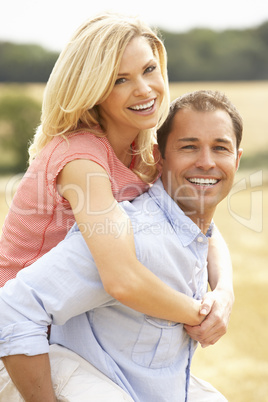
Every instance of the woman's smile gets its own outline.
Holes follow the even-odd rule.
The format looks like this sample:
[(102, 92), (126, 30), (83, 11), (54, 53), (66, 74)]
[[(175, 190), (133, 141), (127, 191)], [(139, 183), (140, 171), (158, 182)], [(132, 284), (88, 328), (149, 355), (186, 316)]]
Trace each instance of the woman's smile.
[(144, 103), (129, 107), (129, 109), (133, 110), (134, 111), (152, 111), (154, 107), (155, 103), (155, 99), (153, 99), (149, 101), (145, 103)]
[(152, 128), (157, 125), (159, 118), (159, 108), (164, 96), (164, 82), (158, 61), (153, 52), (146, 38), (142, 37), (135, 37), (128, 44), (123, 54), (119, 69), (118, 77), (116, 81), (113, 89), (107, 99), (99, 105), (99, 111), (104, 128), (109, 127), (108, 134), (108, 140), (112, 136), (118, 137), (120, 134), (133, 140), (140, 131)]

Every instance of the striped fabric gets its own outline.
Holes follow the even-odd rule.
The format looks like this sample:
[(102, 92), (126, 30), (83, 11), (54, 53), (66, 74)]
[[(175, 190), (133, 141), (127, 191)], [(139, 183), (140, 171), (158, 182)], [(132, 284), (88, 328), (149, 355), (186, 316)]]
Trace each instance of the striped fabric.
[(58, 174), (67, 163), (75, 159), (89, 159), (101, 165), (106, 171), (111, 181), (113, 194), (117, 201), (130, 200), (147, 190), (148, 186), (117, 158), (110, 144), (106, 138), (100, 138), (88, 132), (81, 132), (69, 136), (67, 141), (60, 137), (56, 137), (45, 147), (37, 158), (32, 163), (21, 181), (4, 224), (0, 241), (0, 288), (8, 280), (14, 278), (19, 270), (31, 264), (61, 241), (72, 226), (75, 220), (69, 203), (58, 194), (56, 186), (56, 179)]

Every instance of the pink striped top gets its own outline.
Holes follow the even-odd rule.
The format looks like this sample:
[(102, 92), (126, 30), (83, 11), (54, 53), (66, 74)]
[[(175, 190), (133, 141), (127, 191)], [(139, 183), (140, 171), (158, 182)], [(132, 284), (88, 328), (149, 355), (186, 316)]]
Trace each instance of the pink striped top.
[(67, 141), (61, 137), (56, 137), (46, 146), (32, 163), (21, 181), (3, 226), (0, 242), (0, 288), (8, 280), (15, 277), (19, 270), (31, 264), (61, 241), (75, 221), (69, 202), (60, 196), (57, 190), (56, 183), (57, 176), (66, 164), (75, 159), (90, 159), (103, 167), (110, 178), (113, 194), (117, 201), (131, 200), (148, 189), (148, 185), (141, 180), (133, 171), (125, 166), (116, 156), (108, 140), (104, 137), (100, 138), (89, 132), (80, 132), (69, 136)]

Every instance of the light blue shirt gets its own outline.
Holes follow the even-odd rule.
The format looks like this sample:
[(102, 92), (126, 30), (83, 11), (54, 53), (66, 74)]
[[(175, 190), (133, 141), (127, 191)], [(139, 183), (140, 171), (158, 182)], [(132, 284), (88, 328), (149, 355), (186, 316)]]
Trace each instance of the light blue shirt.
[[(75, 225), (63, 242), (28, 268), (21, 270), (16, 279), (9, 281), (0, 292), (0, 356), (15, 354), (24, 354), (31, 355), (47, 353), (49, 349), (46, 335), (47, 325), (52, 324), (50, 343), (57, 343), (74, 351), (91, 363), (126, 391), (137, 402), (175, 402), (187, 400), (187, 391), (192, 357), (196, 344), (186, 333), (182, 324), (150, 317), (124, 306), (105, 292), (94, 262), (79, 229)], [(131, 219), (134, 230), (136, 253), (139, 260), (162, 280), (175, 289), (197, 299), (201, 299), (207, 290), (207, 264), (208, 238), (211, 234), (212, 226), (205, 237), (200, 230), (181, 210), (165, 191), (160, 178), (150, 190), (131, 202), (122, 202), (122, 206)]]

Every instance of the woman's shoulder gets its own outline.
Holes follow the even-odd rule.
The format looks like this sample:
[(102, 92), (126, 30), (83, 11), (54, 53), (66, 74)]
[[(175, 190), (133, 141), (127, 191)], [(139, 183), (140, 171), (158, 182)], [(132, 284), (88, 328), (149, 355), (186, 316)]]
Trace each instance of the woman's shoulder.
[(98, 137), (93, 133), (89, 131), (78, 131), (65, 136), (56, 136), (43, 148), (39, 154), (36, 159), (42, 160), (44, 164), (44, 162), (50, 163), (58, 160), (67, 159), (78, 156), (88, 156), (92, 154), (100, 153), (102, 154), (107, 152), (107, 142), (106, 138)]

